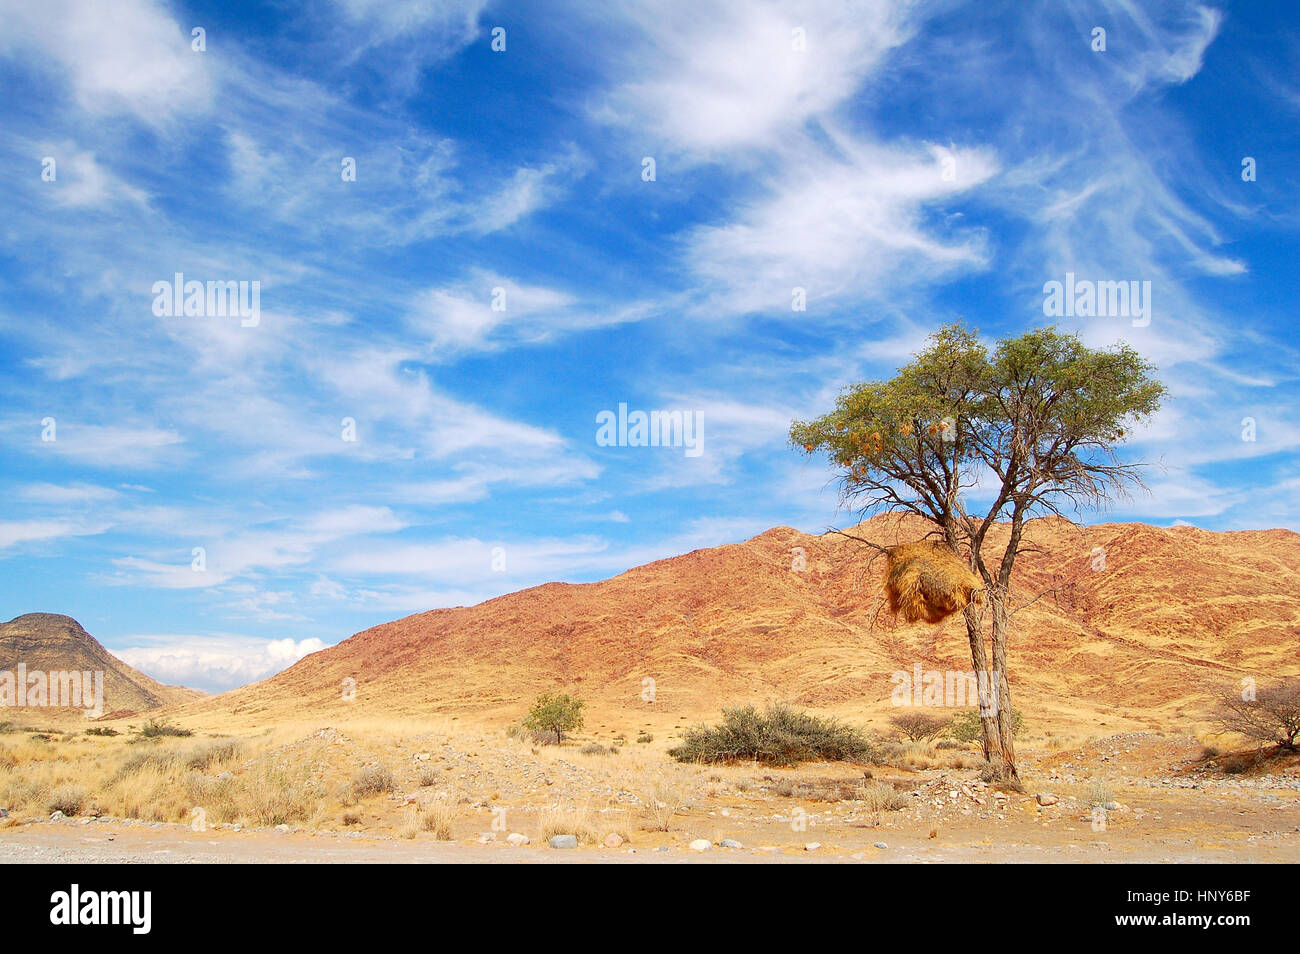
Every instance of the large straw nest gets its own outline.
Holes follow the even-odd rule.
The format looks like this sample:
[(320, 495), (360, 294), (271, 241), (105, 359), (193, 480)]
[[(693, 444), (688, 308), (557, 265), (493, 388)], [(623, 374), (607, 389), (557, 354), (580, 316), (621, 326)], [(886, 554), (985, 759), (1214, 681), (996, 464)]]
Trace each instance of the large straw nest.
[(963, 609), (973, 601), (978, 603), (981, 598), (981, 581), (962, 558), (944, 543), (933, 541), (921, 541), (892, 546), (886, 550), (887, 566), (885, 585), (891, 611), (910, 623), (922, 620), (934, 624)]

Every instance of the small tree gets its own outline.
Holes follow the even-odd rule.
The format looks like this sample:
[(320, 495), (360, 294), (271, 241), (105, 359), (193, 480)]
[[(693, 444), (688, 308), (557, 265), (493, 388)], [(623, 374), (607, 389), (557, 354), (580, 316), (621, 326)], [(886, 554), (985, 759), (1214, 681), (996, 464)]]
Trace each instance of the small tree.
[(564, 694), (545, 693), (537, 697), (523, 723), (524, 727), (537, 732), (555, 732), (557, 744), (563, 742), (565, 732), (572, 733), (581, 729), (584, 723), (582, 712), (586, 704), (580, 699)]
[[(949, 548), (963, 557), (983, 583), (983, 602), (991, 612), (990, 639), (986, 646), (980, 609), (972, 604), (963, 610), (974, 669), (996, 680), (980, 718), (984, 753), (999, 775), (1016, 776), (1007, 663), (1010, 582), (1016, 558), (1026, 547), (1025, 524), (1034, 517), (1105, 504), (1139, 482), (1140, 465), (1120, 462), (1115, 451), (1138, 422), (1157, 411), (1166, 388), (1151, 377), (1152, 367), (1131, 346), (1091, 349), (1077, 337), (1048, 328), (1001, 340), (991, 354), (973, 330), (950, 324), (932, 335), (925, 349), (888, 381), (871, 381), (845, 388), (832, 411), (812, 421), (794, 421), (790, 441), (808, 453), (824, 452), (837, 469), (843, 503), (864, 517), (881, 511), (915, 515), (929, 521)], [(1008, 523), (1009, 541), (1002, 553), (986, 552), (985, 540), (998, 520)], [(979, 510), (969, 492), (978, 489)]]
[(950, 721), (936, 714), (922, 711), (905, 711), (890, 718), (890, 723), (912, 742), (931, 742), (946, 730)]
[(1215, 719), (1225, 730), (1235, 732), (1253, 741), (1272, 744), (1289, 751), (1295, 751), (1300, 733), (1300, 680), (1290, 679), (1269, 687), (1260, 688), (1253, 693), (1230, 691), (1221, 697)]

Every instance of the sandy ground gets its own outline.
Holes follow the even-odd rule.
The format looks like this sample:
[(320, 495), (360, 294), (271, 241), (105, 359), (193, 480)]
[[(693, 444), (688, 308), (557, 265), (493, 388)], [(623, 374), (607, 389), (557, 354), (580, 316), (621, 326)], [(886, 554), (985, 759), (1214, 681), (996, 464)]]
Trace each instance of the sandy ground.
[(692, 850), (682, 843), (636, 847), (555, 850), (543, 844), (514, 847), (501, 843), (414, 841), (361, 834), (262, 831), (193, 831), (185, 825), (167, 824), (156, 828), (144, 823), (63, 820), (19, 825), (0, 832), (0, 863), (470, 863), (1045, 863), (1294, 863), (1300, 860), (1300, 805), (1265, 812), (1253, 811), (1232, 801), (1191, 813), (1185, 799), (1167, 797), (1151, 801), (1173, 820), (1171, 825), (1136, 825), (1127, 830), (1094, 833), (1086, 822), (1056, 826), (1022, 820), (991, 825), (968, 823), (948, 828), (941, 839), (895, 827), (813, 826), (808, 837), (822, 839), (821, 847), (809, 852), (797, 839), (736, 849)]

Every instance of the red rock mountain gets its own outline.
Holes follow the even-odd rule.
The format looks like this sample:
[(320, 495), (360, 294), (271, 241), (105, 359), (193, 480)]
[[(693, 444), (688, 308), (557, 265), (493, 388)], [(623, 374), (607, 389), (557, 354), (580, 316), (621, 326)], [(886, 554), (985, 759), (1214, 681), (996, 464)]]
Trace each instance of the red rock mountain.
[[(938, 625), (900, 624), (879, 608), (884, 561), (855, 541), (778, 527), (747, 541), (660, 560), (593, 584), (547, 584), (463, 608), (433, 610), (378, 626), (309, 657), (269, 680), (185, 708), (257, 723), (297, 715), (425, 715), (443, 713), (495, 721), (518, 718), (535, 695), (548, 689), (576, 692), (589, 702), (596, 721), (670, 725), (711, 715), (724, 704), (778, 699), (858, 718), (886, 709), (896, 671), (970, 669), (969, 650), (960, 614)], [(1021, 555), (1013, 585), (1018, 603), (1054, 588), (1015, 615), (1009, 662), (1014, 703), (1042, 721), (1118, 725), (1124, 720), (1152, 726), (1200, 716), (1210, 692), (1239, 684), (1242, 678), (1300, 674), (1300, 535), (1287, 531), (1210, 532), (1188, 527), (1164, 529), (1141, 524), (1107, 524), (1084, 528), (1049, 518), (1033, 523), (1027, 539), (1038, 551)], [(920, 538), (925, 526), (882, 516), (862, 525), (856, 533), (884, 544)], [(356, 700), (344, 702), (341, 687), (348, 678), (356, 682)], [(793, 569), (797, 547), (805, 553), (806, 569)], [(992, 546), (1005, 546), (1005, 529), (999, 527)]]

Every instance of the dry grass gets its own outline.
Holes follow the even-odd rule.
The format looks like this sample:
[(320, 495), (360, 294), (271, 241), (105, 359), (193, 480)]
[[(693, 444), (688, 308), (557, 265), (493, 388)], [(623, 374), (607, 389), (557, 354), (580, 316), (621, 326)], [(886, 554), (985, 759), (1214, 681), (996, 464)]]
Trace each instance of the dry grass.
[(976, 598), (982, 584), (963, 559), (942, 543), (931, 541), (920, 541), (891, 547), (886, 553), (887, 563), (885, 586), (891, 612), (909, 622), (923, 621), (934, 624), (963, 609)]
[(595, 844), (599, 836), (594, 824), (591, 811), (587, 808), (566, 808), (557, 806), (544, 809), (539, 819), (539, 828), (542, 840), (546, 841), (557, 835), (574, 835), (580, 844)]
[(863, 802), (867, 810), (873, 813), (888, 811), (896, 811), (908, 806), (909, 798), (891, 786), (876, 782), (866, 782), (858, 787), (854, 793), (855, 800)]
[(688, 797), (683, 787), (665, 779), (658, 779), (641, 796), (641, 801), (648, 819), (647, 830), (669, 832), (674, 816), (688, 807)]
[(455, 808), (449, 799), (438, 799), (428, 805), (422, 814), (422, 826), (424, 831), (430, 832), (439, 840), (452, 840), (452, 828), (456, 815)]

